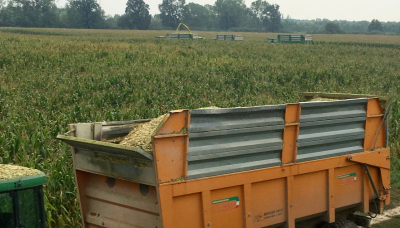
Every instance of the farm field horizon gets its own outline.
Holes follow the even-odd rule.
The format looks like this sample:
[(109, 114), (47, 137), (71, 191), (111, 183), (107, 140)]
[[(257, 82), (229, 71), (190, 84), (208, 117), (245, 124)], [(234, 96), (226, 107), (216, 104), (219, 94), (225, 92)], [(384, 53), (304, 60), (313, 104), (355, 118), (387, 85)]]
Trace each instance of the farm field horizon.
[[(351, 93), (392, 97), (392, 105), (389, 118), (390, 130), (390, 145), (393, 157), (392, 188), (400, 188), (400, 119), (400, 36), (380, 35), (312, 35), (316, 45), (288, 44), (267, 44), (267, 38), (276, 38), (277, 33), (206, 32), (196, 31), (205, 40), (178, 40), (158, 39), (157, 36), (164, 36), (172, 31), (85, 30), (72, 29), (46, 29), (0, 28), (0, 163), (12, 163), (43, 170), (49, 179), (45, 189), (45, 200), (48, 227), (80, 227), (81, 223), (69, 147), (54, 138), (59, 134), (67, 132), (67, 125), (71, 123), (131, 120), (153, 118), (175, 109), (191, 109), (211, 106), (224, 107), (239, 107), (301, 102), (301, 92)], [(216, 34), (243, 34), (244, 42), (215, 41)]]
[[(72, 37), (71, 36), (90, 38), (88, 37), (95, 37), (99, 40), (108, 41), (112, 38), (122, 41), (123, 39), (136, 38), (154, 39), (160, 36), (164, 36), (169, 33), (173, 33), (175, 30), (117, 30), (95, 29), (78, 29), (56, 28), (28, 28), (6, 27), (0, 27), (0, 31), (4, 37), (7, 34), (35, 35), (62, 36)], [(348, 42), (369, 43), (392, 44), (400, 44), (400, 35), (377, 35), (355, 34), (313, 34), (313, 40), (317, 42)], [(191, 32), (199, 35), (199, 36), (209, 40), (220, 34), (240, 34), (244, 36), (244, 41), (267, 41), (267, 38), (276, 38), (278, 34), (305, 34), (303, 33), (271, 33), (249, 32), (212, 31), (194, 31)]]

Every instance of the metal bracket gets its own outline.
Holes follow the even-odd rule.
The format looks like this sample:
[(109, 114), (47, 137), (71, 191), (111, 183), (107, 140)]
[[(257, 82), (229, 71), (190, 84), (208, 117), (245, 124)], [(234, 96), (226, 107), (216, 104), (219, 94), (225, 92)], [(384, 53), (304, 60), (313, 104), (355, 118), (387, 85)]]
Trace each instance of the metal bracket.
[(350, 154), (347, 158), (348, 161), (350, 161), (377, 167), (386, 169), (390, 169), (390, 149), (381, 149), (381, 150), (365, 152), (360, 153), (351, 155)]
[[(380, 200), (382, 202), (388, 202), (388, 197), (390, 193), (390, 149), (380, 149), (382, 150), (364, 152), (348, 156), (346, 160), (366, 165), (365, 168), (374, 191), (375, 198)], [(384, 190), (380, 196), (378, 192), (372, 179), (369, 171), (368, 166), (378, 167), (380, 170), (381, 179)]]
[(379, 194), (373, 181), (370, 173), (368, 167), (369, 166), (365, 164), (365, 169), (367, 173), (369, 179), (374, 191), (374, 200), (376, 199), (378, 199), (380, 201), (379, 205), (379, 209), (376, 203), (374, 202), (376, 209), (379, 214), (382, 214), (383, 212), (384, 206), (386, 202), (386, 199), (388, 199), (389, 194), (386, 190), (385, 192), (381, 191), (382, 195), (379, 195)]

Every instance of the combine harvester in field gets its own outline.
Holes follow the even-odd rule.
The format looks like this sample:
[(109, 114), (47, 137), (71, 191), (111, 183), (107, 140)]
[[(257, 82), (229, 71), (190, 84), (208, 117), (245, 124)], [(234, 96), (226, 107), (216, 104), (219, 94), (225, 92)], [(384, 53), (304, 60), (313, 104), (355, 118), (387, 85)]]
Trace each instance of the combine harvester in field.
[[(203, 39), (201, 36), (200, 38), (198, 34), (193, 34), (189, 28), (189, 27), (182, 23), (180, 23), (177, 28), (175, 32), (170, 34), (168, 34), (165, 36), (158, 36), (158, 38), (162, 38), (179, 39)], [(180, 28), (182, 25), (185, 29), (186, 27), (187, 32), (180, 32)]]
[[(70, 145), (74, 163), (76, 182), (84, 227), (99, 227), (218, 228), (319, 227), (324, 223), (329, 227), (349, 228), (356, 225), (347, 220), (355, 211), (381, 213), (390, 200), (390, 151), (388, 147), (387, 107), (384, 99), (361, 95), (327, 94), (304, 94), (317, 101), (277, 105), (233, 108), (213, 108), (190, 110), (177, 110), (153, 120), (139, 120), (115, 122), (69, 124), (69, 134), (56, 137)], [(370, 218), (359, 216), (357, 222), (369, 223)]]
[(27, 227), (46, 228), (45, 219), (44, 201), (43, 190), (43, 186), (46, 182), (46, 177), (44, 173), (38, 170), (28, 168), (14, 165), (10, 165), (0, 164), (0, 228), (14, 228)]

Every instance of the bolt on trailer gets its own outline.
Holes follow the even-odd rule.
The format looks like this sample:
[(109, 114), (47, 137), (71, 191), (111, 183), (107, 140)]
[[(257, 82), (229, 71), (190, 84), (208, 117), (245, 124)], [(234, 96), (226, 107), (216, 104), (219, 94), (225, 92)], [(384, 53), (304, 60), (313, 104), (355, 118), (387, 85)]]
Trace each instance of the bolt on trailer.
[(331, 225), (349, 224), (350, 215), (357, 211), (364, 212), (382, 213), (385, 205), (390, 204), (390, 151), (388, 147), (386, 118), (389, 107), (381, 106), (387, 100), (364, 95), (328, 94), (313, 93), (303, 96), (314, 98), (314, 102), (303, 102), (288, 104), (233, 108), (214, 108), (172, 111), (163, 117), (150, 136), (150, 149), (141, 146), (145, 140), (133, 146), (109, 143), (128, 139), (133, 134), (140, 135), (144, 126), (150, 120), (69, 124), (70, 134), (57, 137), (71, 146), (77, 187), (83, 223), (83, 227), (129, 227), (200, 228), (213, 227), (217, 228), (268, 227), (315, 227), (324, 222)]
[(46, 228), (45, 219), (44, 203), (43, 192), (43, 186), (46, 182), (46, 178), (45, 174), (37, 170), (19, 166), (0, 164), (0, 228), (21, 228), (25, 227)]

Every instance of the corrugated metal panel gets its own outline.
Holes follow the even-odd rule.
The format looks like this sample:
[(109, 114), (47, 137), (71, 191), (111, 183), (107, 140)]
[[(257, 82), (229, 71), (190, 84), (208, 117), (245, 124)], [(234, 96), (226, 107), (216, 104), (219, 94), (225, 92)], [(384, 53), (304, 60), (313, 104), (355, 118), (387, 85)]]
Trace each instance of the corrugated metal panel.
[(305, 35), (305, 41), (312, 41), (313, 40), (313, 36), (311, 35)]
[(354, 99), (350, 100), (327, 102), (311, 102), (301, 103), (301, 113), (298, 143), (297, 162), (313, 160), (331, 157), (363, 151), (363, 142), (365, 133), (366, 107), (368, 99)]
[(241, 35), (217, 35), (217, 40), (225, 40), (230, 41), (239, 40), (243, 40), (243, 36)]
[(192, 35), (190, 34), (168, 34), (167, 37), (171, 39), (191, 39), (192, 37)]
[(290, 35), (278, 35), (280, 36), (280, 40), (283, 41), (290, 41)]
[(244, 39), (242, 35), (236, 35), (234, 39), (237, 41), (243, 41)]
[(294, 41), (301, 41), (302, 36), (300, 35), (291, 35), (291, 40)]
[(167, 34), (167, 37), (171, 39), (178, 39), (179, 38), (179, 34)]
[(225, 35), (224, 39), (227, 40), (232, 41), (234, 39), (234, 35)]
[(214, 109), (191, 110), (191, 114), (189, 134), (188, 169), (187, 179), (193, 179), (218, 175), (262, 168), (279, 165), (281, 162), (281, 153), (283, 142), (284, 116), (286, 104), (277, 106), (264, 106), (244, 108)]
[(191, 35), (189, 34), (179, 34), (179, 39), (190, 39), (191, 37)]

